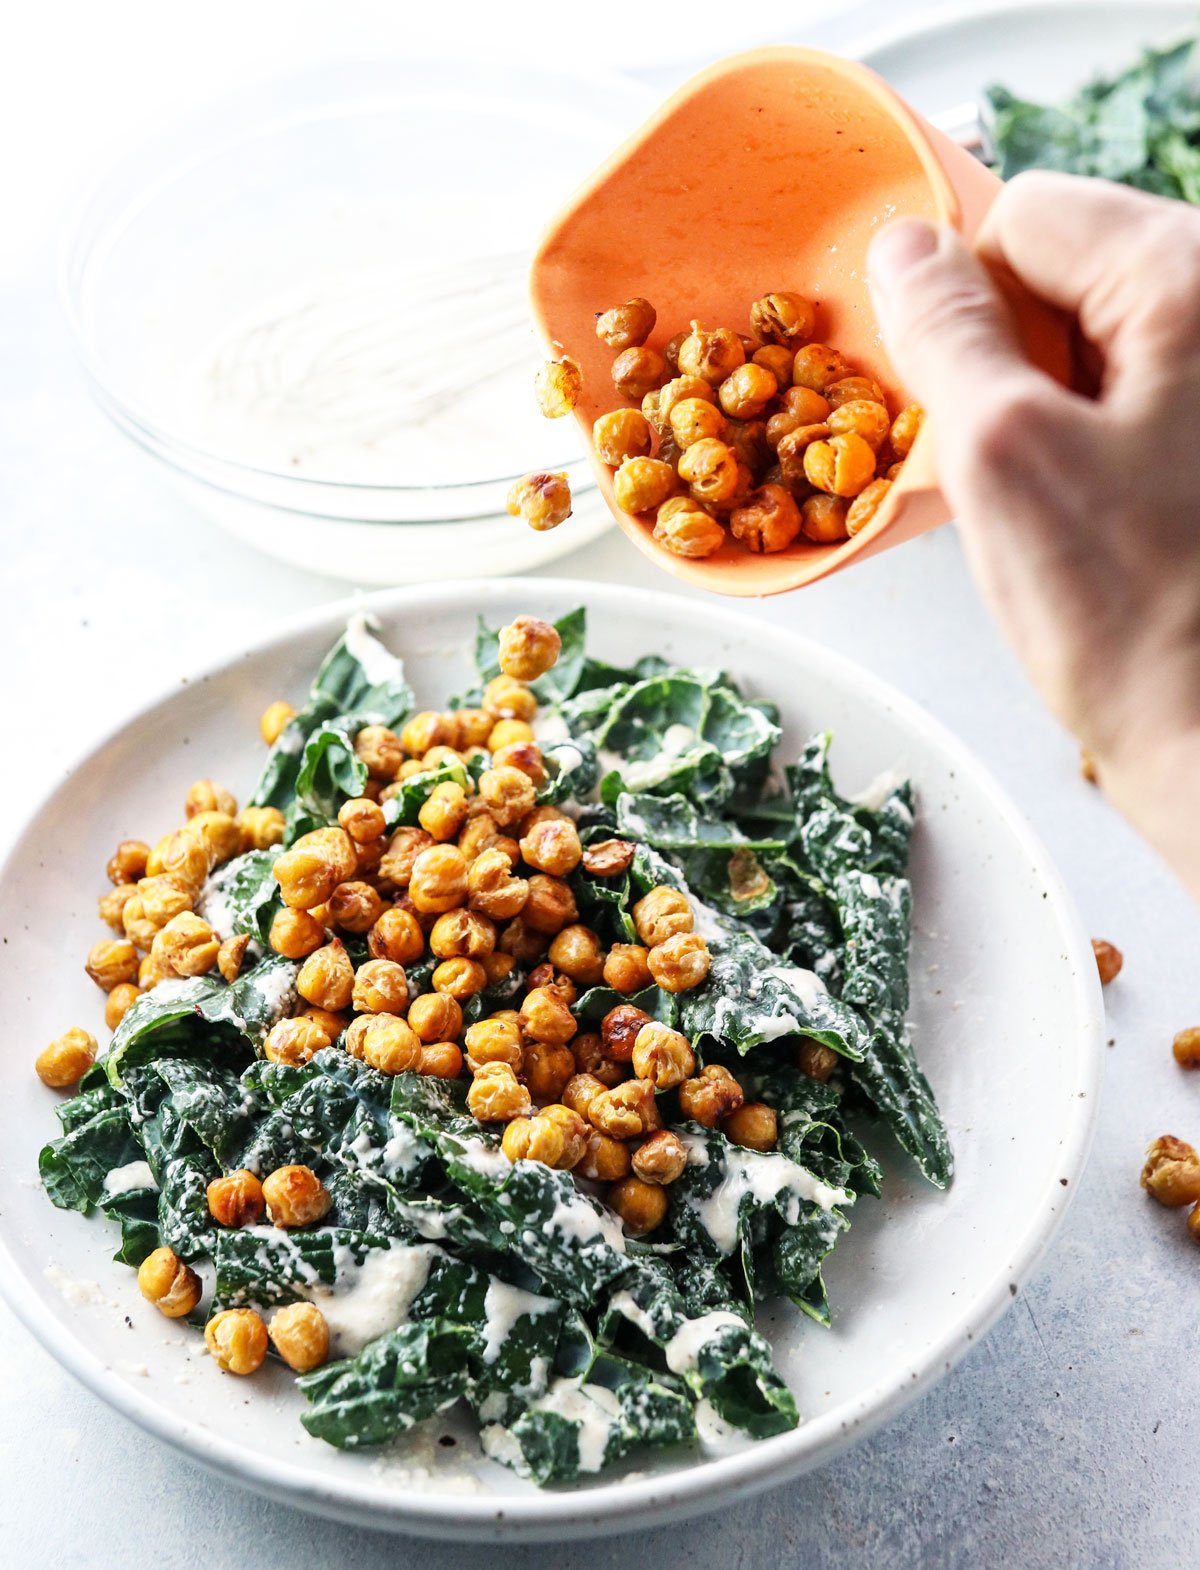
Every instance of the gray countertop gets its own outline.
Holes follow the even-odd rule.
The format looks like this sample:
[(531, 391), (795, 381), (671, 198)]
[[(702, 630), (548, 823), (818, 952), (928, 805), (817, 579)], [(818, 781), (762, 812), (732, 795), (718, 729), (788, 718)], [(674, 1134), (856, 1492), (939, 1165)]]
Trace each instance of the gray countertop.
[[(1163, 1131), (1200, 1141), (1200, 1076), (1183, 1075), (1169, 1056), (1172, 1033), (1200, 1020), (1200, 916), (1153, 857), (1079, 778), (1075, 746), (1043, 712), (984, 616), (949, 528), (792, 597), (749, 606), (751, 616), (796, 629), (848, 653), (913, 695), (968, 742), (997, 775), (1049, 845), (1092, 931), (1124, 949), (1127, 968), (1110, 990), (1107, 1080), (1093, 1157), (1053, 1250), (996, 1330), (930, 1394), (871, 1440), (783, 1489), (685, 1525), (554, 1550), (559, 1566), (765, 1566), (1128, 1567), (1193, 1561), (1200, 1520), (1195, 1461), (1195, 1331), (1200, 1313), (1200, 1255), (1176, 1214), (1148, 1204), (1137, 1183), (1143, 1146)], [(8, 278), (0, 359), (0, 571), (5, 591), (0, 633), (6, 729), (36, 735), (47, 764), (32, 776), (0, 771), (0, 839), (33, 807), (43, 778), (170, 677), (237, 647), (245, 629), (346, 592), (343, 584), (277, 566), (207, 529), (91, 405), (73, 364), (42, 259)], [(261, 1500), (209, 1475), (148, 1437), (76, 1385), (0, 1305), (0, 1554), (17, 1569), (204, 1565), (207, 1570), (301, 1570), (322, 1565), (455, 1567), (544, 1564), (548, 1551), (430, 1544), (337, 1526)], [(551, 568), (557, 575), (663, 585), (651, 569), (610, 535)], [(71, 691), (79, 703), (45, 700)]]

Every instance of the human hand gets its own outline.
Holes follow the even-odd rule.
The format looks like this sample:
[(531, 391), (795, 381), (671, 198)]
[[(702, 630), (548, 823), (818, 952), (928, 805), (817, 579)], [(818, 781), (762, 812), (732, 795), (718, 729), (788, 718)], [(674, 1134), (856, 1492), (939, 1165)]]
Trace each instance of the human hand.
[[(1200, 210), (1107, 183), (1040, 171), (1019, 176), (996, 198), (971, 253), (956, 233), (914, 220), (896, 221), (878, 235), (870, 254), (872, 292), (886, 343), (904, 383), (929, 412), (942, 488), (959, 521), (968, 562), (993, 613), (1051, 708), (1095, 757), (1103, 790), (1200, 897), (1200, 481)], [(1058, 386), (1027, 362), (989, 267), (1008, 270), (1031, 292), (1076, 318), (1085, 357), (1096, 362), (1099, 392), (1094, 399)]]

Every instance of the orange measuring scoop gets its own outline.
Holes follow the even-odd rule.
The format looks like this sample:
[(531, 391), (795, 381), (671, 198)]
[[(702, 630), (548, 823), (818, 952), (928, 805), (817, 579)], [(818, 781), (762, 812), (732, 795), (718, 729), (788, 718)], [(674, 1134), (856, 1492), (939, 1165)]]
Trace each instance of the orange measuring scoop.
[[(883, 348), (867, 291), (865, 257), (871, 237), (893, 217), (910, 215), (956, 226), (969, 241), (1002, 184), (995, 175), (914, 112), (875, 74), (861, 65), (809, 49), (781, 46), (733, 56), (693, 78), (597, 171), (549, 227), (534, 258), (530, 288), (534, 316), (547, 342), (583, 367), (583, 391), (576, 410), (602, 493), (621, 528), (641, 551), (681, 579), (721, 594), (756, 597), (797, 588), (948, 521), (949, 511), (938, 487), (927, 420), (877, 516), (856, 537), (833, 545), (798, 541), (779, 554), (753, 554), (732, 540), (707, 559), (680, 558), (654, 541), (649, 523), (621, 512), (614, 500), (611, 471), (591, 450), (591, 429), (596, 417), (624, 403), (611, 382), (612, 351), (595, 336), (595, 314), (637, 295), (656, 307), (655, 349), (692, 320), (748, 332), (750, 303), (772, 290), (792, 290), (818, 302), (817, 338), (839, 349), (856, 369), (881, 383), (894, 413), (908, 401)], [(1007, 292), (1029, 353), (1051, 375), (1067, 381), (1070, 362), (1067, 332), (1058, 316), (1009, 283)]]

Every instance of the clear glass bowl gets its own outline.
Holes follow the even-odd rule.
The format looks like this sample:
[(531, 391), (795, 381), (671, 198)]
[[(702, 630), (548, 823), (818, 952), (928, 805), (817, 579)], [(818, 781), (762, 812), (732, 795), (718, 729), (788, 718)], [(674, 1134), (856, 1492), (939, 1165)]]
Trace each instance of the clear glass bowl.
[[(648, 92), (623, 78), (396, 60), (317, 67), (227, 99), (128, 157), (93, 193), (63, 256), (64, 294), (80, 355), (101, 406), (207, 514), (267, 552), (307, 568), (372, 583), (521, 570), (574, 549), (607, 525), (572, 420), (544, 421), (534, 406), (530, 382), (541, 353), (524, 304), (527, 261), (547, 216), (652, 106)], [(557, 532), (538, 535), (503, 511), (513, 478), (535, 467), (569, 472), (577, 514)]]

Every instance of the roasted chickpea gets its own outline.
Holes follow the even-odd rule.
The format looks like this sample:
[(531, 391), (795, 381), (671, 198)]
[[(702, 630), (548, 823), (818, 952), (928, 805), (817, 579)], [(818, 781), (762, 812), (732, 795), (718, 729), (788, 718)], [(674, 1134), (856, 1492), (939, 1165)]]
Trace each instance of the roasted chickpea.
[(631, 1163), (629, 1147), (623, 1142), (594, 1128), (588, 1130), (584, 1154), (574, 1169), (582, 1176), (593, 1181), (612, 1182), (629, 1175)]
[(656, 325), (656, 313), (654, 307), (641, 296), (610, 308), (596, 317), (596, 335), (609, 347), (620, 352), (643, 345)]
[(435, 841), (444, 842), (455, 839), (466, 822), (469, 804), (463, 787), (455, 782), (446, 781), (436, 785), (417, 813), (419, 824)]
[(202, 813), (215, 812), (231, 817), (237, 817), (236, 797), (209, 778), (196, 781), (190, 786), (185, 798), (185, 817), (189, 820)]
[(668, 369), (662, 355), (656, 351), (642, 346), (634, 346), (620, 352), (611, 366), (611, 375), (615, 388), (625, 397), (638, 402), (649, 392), (658, 389), (668, 377)]
[(260, 717), (260, 731), (263, 741), (269, 746), (273, 746), (297, 712), (290, 704), (282, 700), (276, 700), (265, 709)]
[(357, 1013), (400, 1015), (405, 1013), (409, 1000), (407, 980), (403, 967), (396, 962), (385, 959), (373, 959), (362, 963), (354, 974), (351, 1005)]
[(560, 1169), (567, 1170), (575, 1168), (585, 1155), (591, 1130), (585, 1119), (572, 1110), (557, 1102), (552, 1102), (542, 1108), (536, 1116), (537, 1121), (557, 1127), (562, 1134), (564, 1142), (563, 1152), (557, 1164)]
[(189, 825), (162, 837), (153, 848), (147, 861), (147, 877), (168, 875), (181, 887), (197, 895), (211, 869), (207, 845)]
[(630, 841), (613, 838), (593, 843), (582, 852), (582, 864), (586, 872), (596, 877), (609, 877), (622, 875), (632, 864), (636, 851), (636, 845)]
[(809, 343), (797, 351), (793, 363), (793, 383), (823, 394), (829, 385), (849, 375), (851, 367), (840, 353), (821, 343)]
[(550, 937), (577, 920), (579, 912), (570, 885), (555, 876), (537, 873), (528, 879), (528, 894), (520, 918), (524, 929)]
[(726, 1115), (721, 1124), (721, 1129), (731, 1142), (741, 1147), (763, 1152), (774, 1150), (778, 1139), (778, 1129), (776, 1111), (764, 1103), (758, 1102), (747, 1102)]
[[(875, 463), (873, 450), (860, 436), (850, 433), (811, 443), (804, 451), (804, 474), (811, 484), (830, 494), (850, 498), (858, 495), (873, 479)], [(781, 448), (789, 441), (794, 440), (794, 436), (786, 439)]]
[(520, 1027), (515, 1020), (495, 1016), (469, 1025), (464, 1038), (468, 1066), (474, 1074), (489, 1063), (502, 1063), (519, 1073), (523, 1063), (523, 1051)]
[(693, 932), (679, 934), (650, 949), (648, 963), (654, 981), (662, 990), (674, 993), (691, 990), (705, 982), (711, 966), (711, 955), (702, 937)]
[(115, 886), (134, 884), (146, 874), (150, 848), (144, 841), (130, 839), (121, 841), (106, 866), (107, 876)]
[(577, 1072), (565, 1085), (561, 1094), (562, 1103), (591, 1123), (591, 1108), (604, 1093), (608, 1087), (595, 1075), (585, 1072)]
[(877, 479), (869, 483), (850, 504), (846, 514), (846, 529), (851, 537), (859, 533), (875, 516), (890, 490), (892, 482), (886, 479)]
[(124, 933), (124, 923), (123, 914), (126, 903), (139, 893), (136, 884), (123, 884), (116, 886), (101, 896), (98, 902), (98, 913), (102, 921), (116, 932)]
[[(290, 1164), (275, 1169), (263, 1181), (262, 1187), (268, 1221), (277, 1227), (286, 1228), (305, 1226), (320, 1220), (331, 1208), (332, 1200), (316, 1173), (306, 1164)], [(386, 1021), (388, 1025), (396, 1022)]]
[(730, 446), (718, 440), (705, 438), (688, 447), (681, 457), (679, 464), (679, 477), (691, 487), (692, 496), (698, 501), (718, 503), (725, 501), (734, 494), (738, 484), (738, 461)]
[(531, 867), (555, 877), (563, 877), (575, 869), (582, 858), (582, 849), (575, 825), (569, 818), (562, 817), (540, 821), (532, 825), (519, 843), (523, 858)]
[(647, 947), (652, 947), (677, 934), (693, 931), (693, 914), (687, 896), (681, 891), (667, 885), (657, 885), (632, 906), (632, 915), (639, 938)]
[(902, 459), (908, 456), (923, 421), (924, 413), (923, 407), (914, 403), (903, 408), (893, 421), (889, 438), (891, 448), (898, 458)]
[(342, 828), (324, 828), (307, 833), (277, 858), (272, 867), (272, 874), (279, 883), (284, 903), (292, 908), (310, 911), (327, 901), (338, 884), (351, 878), (358, 866), (352, 841)]
[(581, 985), (590, 986), (598, 984), (602, 978), (605, 963), (603, 950), (598, 937), (590, 928), (580, 924), (571, 924), (560, 931), (551, 942), (548, 956), (551, 964)]
[(217, 957), (217, 968), (223, 979), (231, 984), (238, 979), (249, 945), (250, 939), (248, 934), (236, 934), (222, 941), (219, 947)]
[[(133, 894), (122, 900), (121, 917), (122, 928), (127, 938), (138, 949), (149, 950), (157, 933), (163, 923), (152, 919), (146, 915), (139, 885)], [(191, 908), (192, 895), (183, 895), (181, 903), (183, 909)]]
[(712, 394), (707, 383), (701, 383), (709, 396), (688, 396), (672, 402), (668, 419), (669, 428), (679, 450), (684, 451), (703, 439), (723, 439), (728, 431), (728, 423), (720, 408), (711, 400)]
[(634, 1174), (644, 1182), (664, 1186), (671, 1184), (681, 1176), (687, 1165), (687, 1148), (681, 1138), (673, 1131), (664, 1129), (650, 1135), (633, 1153), (632, 1166)]
[(405, 750), (398, 735), (388, 727), (380, 725), (369, 725), (359, 730), (354, 737), (354, 749), (357, 757), (366, 767), (370, 776), (381, 781), (392, 781), (404, 759)]
[(614, 944), (603, 962), (602, 978), (605, 984), (624, 994), (634, 994), (653, 984), (647, 961), (648, 950), (641, 945), (629, 944)]
[(429, 948), (434, 956), (442, 960), (463, 957), (479, 960), (494, 950), (496, 939), (496, 930), (489, 918), (475, 911), (460, 908), (442, 915), (436, 921), (429, 935)]
[(316, 1052), (330, 1046), (331, 1038), (319, 1024), (302, 1016), (277, 1021), (268, 1032), (263, 1044), (263, 1052), (268, 1061), (297, 1067), (311, 1060)]
[(509, 766), (485, 769), (478, 782), (479, 795), (488, 813), (499, 827), (508, 827), (526, 815), (535, 804), (536, 792), (532, 781), (522, 770)]
[(115, 1031), (126, 1013), (141, 994), (139, 989), (134, 983), (120, 983), (109, 992), (105, 1002), (104, 1017), (107, 1028)]
[(523, 1049), (522, 1077), (535, 1103), (541, 1104), (558, 1102), (566, 1085), (575, 1073), (574, 1059), (568, 1045), (542, 1042), (534, 1040)]
[(883, 476), (893, 482), (899, 478), (904, 466), (902, 461), (898, 461), (889, 465), (885, 468)]
[(503, 673), (520, 682), (530, 682), (545, 674), (556, 663), (562, 648), (561, 636), (553, 625), (541, 619), (527, 615), (520, 615), (500, 630), (498, 660)]
[(848, 537), (848, 516), (850, 503), (846, 499), (821, 493), (807, 498), (801, 506), (802, 530), (806, 538), (818, 543), (835, 543)]
[(642, 1028), (651, 1022), (651, 1017), (644, 1011), (634, 1005), (622, 1004), (614, 1007), (602, 1018), (600, 1034), (605, 1056), (618, 1062), (625, 1063), (631, 1060), (635, 1041)]
[(157, 957), (148, 954), (142, 960), (139, 966), (138, 979), (137, 984), (142, 991), (151, 990), (170, 976)]
[(797, 1066), (802, 1073), (823, 1083), (828, 1081), (838, 1066), (839, 1058), (837, 1052), (812, 1038), (802, 1038), (797, 1049)]
[(207, 1186), (206, 1195), (209, 1212), (219, 1225), (228, 1228), (237, 1228), (259, 1224), (264, 1214), (265, 1206), (262, 1183), (256, 1175), (247, 1169), (239, 1169), (211, 1181)]
[(836, 435), (856, 434), (869, 445), (874, 453), (878, 451), (889, 434), (889, 418), (885, 408), (881, 403), (859, 399), (852, 399), (834, 406), (827, 422), (832, 433)]
[(883, 406), (885, 401), (883, 393), (878, 384), (869, 378), (861, 376), (845, 376), (827, 385), (823, 391), (832, 408), (836, 409), (851, 401), (867, 401)]
[(778, 343), (765, 343), (754, 350), (751, 356), (751, 362), (766, 369), (775, 377), (777, 385), (781, 388), (790, 387), (792, 380), (792, 371), (795, 349), (786, 345)]
[(507, 923), (499, 936), (497, 946), (498, 951), (509, 955), (518, 963), (526, 966), (533, 965), (544, 956), (548, 947), (549, 935), (541, 932), (526, 924), (522, 917), (518, 916)]
[(578, 402), (583, 386), (583, 376), (581, 368), (575, 360), (564, 356), (561, 360), (544, 362), (535, 374), (534, 383), (535, 398), (541, 413), (546, 418), (557, 419), (569, 414)]
[(695, 1057), (687, 1037), (662, 1023), (652, 1020), (643, 1025), (635, 1039), (631, 1059), (634, 1072), (639, 1079), (650, 1081), (659, 1090), (670, 1089), (693, 1075), (695, 1068)]
[(414, 864), (420, 854), (435, 844), (434, 837), (423, 828), (406, 826), (398, 829), (391, 837), (380, 863), (379, 874), (386, 882), (400, 888), (408, 888)]
[(356, 845), (366, 844), (379, 838), (385, 832), (386, 822), (384, 812), (377, 802), (365, 797), (349, 799), (343, 804), (338, 813), (338, 822)]
[(422, 1043), (408, 1023), (391, 1013), (357, 1017), (347, 1030), (346, 1047), (350, 1055), (359, 1057), (371, 1067), (388, 1076), (415, 1070), (419, 1065)]
[(778, 389), (776, 378), (765, 366), (751, 362), (737, 366), (719, 386), (718, 396), (721, 407), (729, 417), (742, 421), (754, 419), (761, 414)]
[(330, 1347), (330, 1335), (327, 1322), (318, 1308), (310, 1302), (296, 1302), (277, 1309), (267, 1327), (270, 1339), (282, 1360), (292, 1369), (301, 1373), (308, 1372), (324, 1364), (328, 1359)]
[(762, 417), (733, 423), (726, 439), (742, 467), (749, 471), (751, 479), (761, 474), (772, 461), (773, 451), (766, 437), (766, 422)]
[(467, 863), (457, 846), (444, 844), (431, 846), (420, 853), (413, 863), (409, 887), (409, 896), (418, 911), (433, 913), (447, 912), (463, 904), (467, 896)]
[(1173, 1040), (1172, 1048), (1175, 1061), (1182, 1067), (1188, 1069), (1200, 1068), (1200, 1027), (1188, 1027), (1176, 1034)]
[(754, 553), (770, 553), (782, 550), (792, 544), (801, 531), (801, 511), (791, 493), (781, 485), (768, 484), (761, 487), (747, 498), (745, 505), (732, 511), (729, 527), (733, 536)]
[[(535, 741), (518, 741), (501, 746), (493, 752), (492, 761), (494, 767), (515, 767), (530, 778), (536, 789), (545, 784), (550, 777), (540, 748)], [(499, 722), (499, 724), (510, 724), (515, 722)]]
[(625, 1233), (634, 1236), (642, 1236), (654, 1231), (666, 1218), (669, 1203), (663, 1186), (646, 1182), (635, 1176), (628, 1176), (614, 1183), (608, 1191), (607, 1202), (620, 1219)]
[(328, 1036), (331, 1044), (343, 1033), (348, 1023), (348, 1014), (344, 1011), (333, 1011), (310, 1005), (301, 1012), (300, 1017), (313, 1023)]
[(356, 934), (365, 933), (373, 927), (384, 911), (384, 903), (378, 892), (368, 883), (356, 880), (338, 885), (331, 894), (327, 906), (328, 919), (336, 928)]
[(557, 971), (548, 959), (530, 971), (526, 980), (526, 993), (539, 988), (550, 988), (570, 1007), (578, 1000), (578, 990), (574, 981), (564, 973)]
[(502, 673), (488, 682), (484, 689), (483, 706), (494, 722), (501, 719), (515, 719), (531, 722), (537, 711), (537, 699), (528, 685)]
[(682, 374), (700, 377), (716, 388), (746, 359), (745, 349), (738, 334), (726, 328), (707, 329), (694, 320), (690, 331), (680, 344), (678, 355), (679, 370)]
[(1173, 1207), (1200, 1202), (1200, 1158), (1193, 1146), (1172, 1136), (1161, 1136), (1148, 1147), (1146, 1161), (1141, 1174), (1141, 1184), (1161, 1205)]
[(368, 934), (368, 951), (372, 958), (390, 960), (402, 965), (412, 963), (421, 957), (425, 946), (424, 935), (414, 915), (405, 909), (392, 907), (383, 911)]
[(308, 1002), (325, 1009), (336, 1011), (350, 1006), (354, 990), (354, 970), (349, 957), (340, 941), (335, 939), (306, 957), (296, 977), (296, 988), (300, 996)]
[(1116, 946), (1103, 939), (1092, 939), (1092, 945), (1102, 985), (1107, 986), (1115, 979), (1123, 967), (1123, 954)]
[(462, 1012), (459, 1003), (447, 994), (434, 992), (420, 995), (412, 1000), (408, 1008), (407, 1023), (422, 1044), (432, 1044), (457, 1037), (462, 1028)]
[(268, 1348), (268, 1337), (265, 1323), (256, 1311), (246, 1308), (235, 1308), (219, 1312), (206, 1324), (204, 1332), (205, 1343), (214, 1360), (222, 1371), (242, 1376), (253, 1374), (264, 1362)]
[(572, 497), (566, 473), (540, 471), (524, 476), (511, 487), (507, 497), (506, 510), (511, 516), (521, 516), (535, 531), (542, 532), (556, 528), (571, 515)]
[(452, 717), (455, 723), (455, 745), (464, 752), (473, 747), (482, 747), (485, 743), (494, 719), (482, 708), (470, 707), (453, 711)]
[(183, 912), (170, 920), (155, 937), (151, 952), (169, 972), (178, 976), (193, 977), (206, 974), (215, 967), (220, 949), (220, 940), (208, 923), (191, 912)]
[(440, 1041), (422, 1045), (416, 1071), (423, 1076), (447, 1079), (457, 1079), (461, 1075), (463, 1067), (463, 1053), (454, 1041)]
[(302, 959), (311, 954), (326, 941), (325, 928), (308, 912), (284, 908), (273, 917), (267, 942), (273, 951), (293, 960)]
[(726, 538), (724, 529), (700, 503), (690, 496), (670, 498), (658, 509), (653, 534), (657, 541), (674, 554), (694, 559), (710, 556), (724, 544)]
[(513, 877), (509, 857), (500, 849), (490, 848), (481, 851), (469, 865), (467, 883), (470, 906), (495, 920), (507, 920), (518, 914), (525, 904), (528, 894), (528, 883), (523, 879)]
[(826, 441), (830, 434), (827, 424), (819, 424), (807, 426), (798, 426), (780, 439), (776, 450), (781, 481), (795, 493), (807, 494), (811, 487), (811, 482), (805, 470), (806, 455), (809, 448), (815, 444)]
[(552, 1167), (557, 1166), (562, 1157), (565, 1143), (564, 1134), (554, 1123), (521, 1115), (508, 1123), (501, 1140), (501, 1150), (512, 1163), (521, 1160), (537, 1161)]
[(684, 1081), (679, 1087), (679, 1105), (683, 1116), (709, 1128), (715, 1128), (721, 1120), (743, 1105), (745, 1099), (743, 1089), (730, 1072), (721, 1065), (711, 1064), (702, 1069), (700, 1075)]
[(75, 1085), (94, 1063), (97, 1047), (95, 1037), (78, 1027), (73, 1027), (50, 1043), (35, 1059), (35, 1071), (44, 1084), (51, 1088), (64, 1089)]
[(467, 1108), (481, 1122), (507, 1122), (519, 1117), (528, 1117), (533, 1109), (529, 1090), (518, 1082), (512, 1069), (504, 1063), (493, 1062), (482, 1065), (475, 1075), (467, 1092)]
[(585, 1114), (593, 1125), (614, 1138), (635, 1138), (661, 1126), (654, 1089), (649, 1082), (638, 1079), (630, 1079), (604, 1091), (592, 1099)]
[(522, 1003), (519, 1018), (520, 1029), (523, 1035), (534, 1041), (552, 1045), (565, 1045), (576, 1033), (578, 1027), (570, 1008), (553, 987), (536, 987), (528, 993)]
[(202, 1285), (197, 1274), (189, 1267), (167, 1246), (154, 1249), (142, 1262), (137, 1273), (138, 1286), (142, 1296), (168, 1318), (179, 1318), (188, 1314), (196, 1307), (202, 1295)]
[[(649, 456), (653, 443), (650, 423), (644, 412), (622, 407), (602, 415), (594, 422), (592, 435), (594, 447), (601, 461), (615, 468), (628, 459)], [(657, 398), (656, 392), (649, 392), (647, 399)]]
[(610, 1088), (628, 1077), (628, 1065), (606, 1057), (600, 1035), (596, 1032), (580, 1032), (571, 1040), (570, 1047), (575, 1064), (576, 1074), (596, 1079), (604, 1088)]
[(623, 512), (634, 514), (652, 511), (673, 494), (677, 487), (677, 476), (670, 464), (654, 458), (638, 457), (625, 460), (614, 474), (613, 484), (615, 501)]
[[(460, 833), (457, 844), (468, 862), (473, 862), (484, 850), (494, 848), (504, 849), (500, 842), (507, 838), (501, 835), (499, 827), (483, 803), (476, 799), (466, 825)], [(520, 855), (515, 843), (511, 842), (513, 855), (511, 865), (515, 865)]]
[(795, 346), (811, 337), (815, 324), (815, 308), (812, 302), (796, 293), (788, 291), (778, 291), (763, 296), (752, 304), (750, 314), (752, 328), (757, 337), (771, 344)]
[(138, 958), (133, 944), (126, 940), (109, 939), (96, 943), (89, 952), (85, 966), (86, 972), (96, 985), (106, 992), (111, 992), (118, 984), (135, 982), (138, 969)]
[(168, 921), (192, 908), (194, 897), (190, 889), (183, 888), (173, 875), (166, 874), (142, 879), (137, 887), (142, 913), (147, 923), (156, 930), (161, 929)]
[(463, 957), (455, 957), (441, 962), (434, 970), (431, 979), (433, 988), (450, 996), (462, 1003), (487, 986), (488, 975), (481, 961)]
[(236, 819), (240, 837), (240, 849), (244, 852), (252, 850), (265, 850), (281, 843), (284, 837), (286, 825), (283, 813), (276, 807), (247, 806)]

